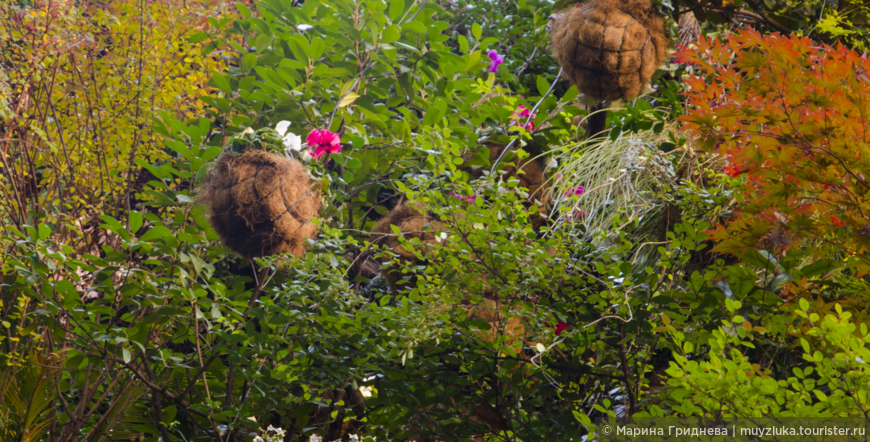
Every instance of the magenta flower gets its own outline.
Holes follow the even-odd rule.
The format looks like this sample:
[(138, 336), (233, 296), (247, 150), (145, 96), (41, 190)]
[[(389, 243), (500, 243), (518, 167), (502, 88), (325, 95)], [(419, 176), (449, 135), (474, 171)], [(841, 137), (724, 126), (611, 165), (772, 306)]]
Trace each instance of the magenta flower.
[[(532, 114), (530, 110), (521, 104), (516, 110), (511, 117), (510, 126), (516, 126), (520, 124), (520, 120), (524, 121), (529, 119), (528, 123), (524, 123), (522, 127), (529, 131), (533, 131), (535, 128), (534, 118), (536, 118), (536, 114)], [(531, 120), (528, 118), (531, 117)]]
[(335, 154), (340, 152), (341, 148), (340, 141), (340, 136), (325, 129), (319, 130), (314, 128), (305, 139), (309, 147), (308, 153), (315, 159), (319, 159), (327, 154)]
[(491, 61), (488, 69), (490, 73), (495, 73), (500, 65), (504, 64), (504, 58), (498, 54), (496, 50), (490, 50), (487, 54)]
[(572, 190), (570, 189), (565, 191), (565, 195), (568, 196), (573, 195), (578, 196), (583, 194), (585, 190), (583, 186), (582, 185), (578, 185), (577, 187)]
[(464, 201), (475, 201), (476, 197), (476, 195), (472, 195), (467, 197), (465, 197), (461, 195), (453, 193), (450, 193), (450, 196), (457, 198)]
[[(565, 322), (559, 322), (555, 325), (554, 330), (556, 335), (562, 334), (561, 333), (565, 330), (566, 330), (569, 324)], [(545, 327), (551, 327), (550, 322), (546, 322), (544, 323)]]

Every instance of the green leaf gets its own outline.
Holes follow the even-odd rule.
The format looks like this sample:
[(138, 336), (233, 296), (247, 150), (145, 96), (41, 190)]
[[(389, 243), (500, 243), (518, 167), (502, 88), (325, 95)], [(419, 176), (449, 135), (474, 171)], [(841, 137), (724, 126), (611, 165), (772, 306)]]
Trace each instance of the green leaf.
[[(427, 28), (421, 23), (417, 21), (410, 21), (412, 22), (403, 23), (401, 26), (403, 30), (414, 32), (422, 35), (428, 32)], [(407, 46), (408, 49), (416, 50), (417, 49), (410, 46)]]
[(470, 50), (469, 44), (467, 39), (464, 35), (459, 35), (458, 38), (461, 53), (468, 53)]
[(256, 49), (257, 53), (261, 53), (261, 52), (271, 46), (271, 42), (272, 38), (266, 34), (261, 34), (256, 38), (254, 46)]
[(438, 97), (433, 101), (433, 106), (429, 108), (426, 114), (422, 123), (425, 126), (432, 126), (439, 123), (446, 113), (447, 109), (447, 103), (443, 98)]
[(48, 225), (44, 224), (45, 223), (40, 223), (38, 227), (38, 236), (40, 240), (43, 240), (48, 238), (51, 234), (51, 230)]
[(550, 86), (550, 85), (542, 76), (538, 75), (536, 78), (536, 85), (540, 96), (543, 97), (547, 92)]
[(140, 236), (140, 241), (149, 242), (165, 237), (171, 233), (171, 232), (167, 227), (163, 226), (155, 226), (146, 233), (141, 237)]
[(142, 213), (135, 211), (130, 211), (128, 218), (128, 224), (130, 232), (134, 234), (140, 229), (143, 223), (143, 218)]
[(348, 158), (347, 160), (346, 167), (350, 169), (358, 169), (362, 167), (362, 163), (360, 160), (353, 158)]
[(314, 61), (318, 60), (322, 55), (326, 47), (325, 41), (321, 38), (313, 38), (311, 41), (311, 56)]
[(482, 29), (480, 25), (477, 23), (473, 23), (472, 26), (472, 34), (477, 41), (479, 41), (481, 37), (482, 33)]
[(400, 39), (401, 35), (400, 28), (396, 25), (389, 25), (383, 32), (381, 38), (381, 43), (392, 43)]
[(338, 102), (338, 107), (341, 108), (345, 107), (351, 104), (357, 99), (361, 96), (354, 92), (349, 92)]
[(220, 74), (215, 72), (212, 76), (211, 80), (213, 84), (227, 94), (231, 94), (231, 88), (229, 82)]
[(808, 341), (804, 338), (800, 338), (800, 342), (803, 349), (804, 349), (805, 353), (810, 353), (810, 347)]
[(253, 69), (257, 62), (257, 55), (254, 53), (247, 53), (242, 59), (242, 67), (247, 70)]
[(242, 3), (237, 3), (236, 5), (239, 11), (243, 18), (247, 19), (251, 17), (251, 12), (249, 8), (245, 5)]
[(188, 41), (191, 43), (197, 43), (204, 40), (208, 38), (210, 36), (205, 32), (200, 32), (191, 36)]
[(401, 17), (402, 12), (404, 11), (405, 5), (404, 0), (394, 0), (390, 2), (389, 11), (389, 16), (391, 23), (396, 23)]
[(131, 351), (127, 348), (123, 348), (122, 351), (122, 357), (125, 363), (129, 363), (132, 359)]

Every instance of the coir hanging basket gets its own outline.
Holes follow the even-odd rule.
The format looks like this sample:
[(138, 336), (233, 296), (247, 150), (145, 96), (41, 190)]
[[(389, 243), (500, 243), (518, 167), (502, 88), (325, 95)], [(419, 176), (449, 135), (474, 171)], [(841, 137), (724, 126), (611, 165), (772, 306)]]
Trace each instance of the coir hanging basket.
[(305, 240), (316, 235), (317, 227), (312, 221), (319, 211), (321, 202), (320, 191), (312, 189), (311, 177), (299, 161), (266, 152), (251, 150), (237, 157), (227, 150), (222, 154), (204, 184), (198, 201), (210, 208), (209, 221), (226, 246), (246, 258), (250, 258), (289, 253), (297, 257), (303, 255)]
[(644, 85), (649, 82), (653, 74), (665, 59), (668, 41), (665, 35), (663, 19), (648, 0), (594, 0), (589, 2), (578, 4), (555, 15), (551, 29), (552, 48), (555, 57), (562, 67), (564, 76), (579, 88), (581, 92), (597, 100), (631, 99), (640, 95)]

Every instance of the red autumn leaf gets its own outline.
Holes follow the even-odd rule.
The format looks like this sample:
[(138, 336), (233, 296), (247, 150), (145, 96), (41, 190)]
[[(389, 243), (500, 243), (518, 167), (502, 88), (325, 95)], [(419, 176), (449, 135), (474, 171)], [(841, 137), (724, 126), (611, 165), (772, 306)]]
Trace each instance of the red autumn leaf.
[[(687, 80), (687, 114), (680, 118), (696, 147), (722, 155), (728, 162), (724, 173), (743, 179), (746, 185), (740, 211), (725, 228), (717, 229), (718, 250), (739, 253), (741, 249), (754, 247), (771, 236), (815, 240), (822, 238), (834, 247), (846, 247), (856, 253), (867, 253), (870, 247), (870, 204), (870, 154), (870, 59), (846, 47), (818, 44), (806, 37), (761, 34), (751, 29), (735, 33), (726, 41), (700, 39), (694, 48), (675, 53), (679, 61), (690, 65), (692, 74)], [(838, 226), (852, 226), (850, 239), (836, 238)]]

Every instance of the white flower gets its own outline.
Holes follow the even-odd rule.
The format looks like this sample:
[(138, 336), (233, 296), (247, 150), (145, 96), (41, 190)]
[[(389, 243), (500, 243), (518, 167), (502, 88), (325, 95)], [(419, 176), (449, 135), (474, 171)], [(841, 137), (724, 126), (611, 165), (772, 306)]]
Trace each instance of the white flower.
[(290, 121), (282, 120), (276, 124), (275, 129), (279, 134), (279, 135), (283, 137), (286, 134), (287, 130), (291, 124), (291, 122)]
[(244, 135), (250, 134), (254, 134), (254, 130), (250, 127), (248, 127), (241, 133)]
[(372, 395), (372, 387), (370, 386), (361, 386), (359, 389), (363, 397), (371, 397)]
[(314, 434), (309, 438), (309, 442), (322, 442), (322, 438), (318, 435), (317, 434)]
[(554, 169), (558, 167), (558, 163), (554, 158), (550, 158), (546, 165), (545, 170), (548, 171), (552, 169)]
[(283, 138), (283, 143), (287, 152), (294, 151), (299, 152), (302, 148), (302, 142), (301, 137), (295, 134), (291, 133), (287, 133)]
[(275, 129), (278, 134), (283, 138), (283, 143), (287, 152), (295, 151), (297, 152), (302, 150), (302, 142), (301, 137), (291, 132), (287, 131), (292, 122), (283, 120), (276, 124)]

